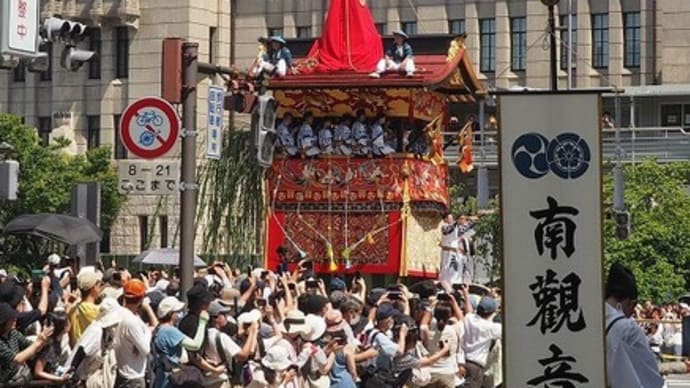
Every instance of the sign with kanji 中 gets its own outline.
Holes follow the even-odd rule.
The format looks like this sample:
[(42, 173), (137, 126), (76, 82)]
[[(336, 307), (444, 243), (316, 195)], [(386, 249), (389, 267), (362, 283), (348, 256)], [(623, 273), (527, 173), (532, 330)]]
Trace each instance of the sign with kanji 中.
[(38, 52), (39, 32), (39, 0), (3, 0), (0, 4), (0, 54), (23, 56), (34, 56)]
[(162, 160), (154, 161), (132, 160), (118, 160), (119, 193), (130, 195), (172, 195), (179, 192), (179, 162), (175, 160)]
[(155, 159), (163, 156), (173, 148), (180, 134), (180, 123), (178, 115), (173, 106), (163, 99), (156, 97), (144, 97), (131, 104), (123, 111), (119, 129), (122, 142), (126, 149), (134, 155), (144, 159)]
[(223, 120), (225, 91), (222, 86), (209, 86), (208, 97), (207, 132), (207, 158), (216, 160), (221, 158)]
[(509, 387), (605, 387), (602, 270), (601, 157), (599, 119), (600, 94), (594, 93), (559, 94), (504, 94), (499, 98), (500, 120), (501, 211), (503, 220), (504, 296), (502, 303), (504, 314), (504, 329), (505, 385)]

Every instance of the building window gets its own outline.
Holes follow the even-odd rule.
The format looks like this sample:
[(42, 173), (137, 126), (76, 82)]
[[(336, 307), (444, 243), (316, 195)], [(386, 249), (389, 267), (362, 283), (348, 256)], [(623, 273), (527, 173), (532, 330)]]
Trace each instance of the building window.
[(417, 33), (417, 22), (415, 21), (408, 21), (406, 22), (401, 22), (401, 30), (407, 34), (408, 35), (416, 35)]
[(100, 146), (100, 116), (87, 116), (87, 146), (89, 150), (96, 148)]
[(526, 17), (516, 17), (511, 19), (511, 69), (514, 71), (521, 71), (525, 70), (526, 50), (527, 47), (526, 42)]
[(52, 118), (49, 116), (45, 117), (38, 117), (38, 133), (41, 140), (43, 146), (48, 146), (49, 142), (50, 134), (52, 130)]
[(572, 14), (572, 39), (573, 37), (572, 45), (569, 41), (568, 28), (568, 15), (560, 15), (560, 37), (561, 43), (560, 66), (561, 69), (566, 70), (568, 62), (568, 51), (572, 49), (572, 59), (571, 68), (575, 70), (577, 61), (576, 57), (577, 51), (577, 16)]
[(215, 64), (215, 54), (214, 49), (216, 44), (217, 36), (217, 28), (215, 27), (209, 27), (209, 63), (213, 64), (214, 62)]
[(297, 38), (303, 38), (301, 39), (311, 38), (312, 36), (312, 30), (311, 26), (299, 26), (296, 28), (297, 34)]
[(25, 82), (26, 78), (26, 66), (25, 61), (20, 59), (17, 66), (13, 69), (13, 81), (16, 82)]
[(479, 19), (480, 27), (480, 72), (495, 72), (495, 52), (496, 48), (495, 43), (495, 19)]
[(101, 55), (102, 51), (101, 49), (102, 45), (101, 38), (101, 30), (98, 28), (90, 29), (89, 50), (95, 52), (95, 56), (88, 62), (88, 75), (89, 79), (101, 79)]
[(449, 33), (453, 35), (461, 35), (465, 34), (465, 23), (464, 19), (452, 19), (454, 20), (449, 20), (448, 24), (449, 26)]
[(609, 29), (608, 14), (592, 14), (592, 33), (593, 35), (592, 40), (593, 44), (592, 47), (593, 51), (592, 55), (593, 59), (593, 68), (607, 68), (609, 60)]
[(103, 230), (101, 242), (100, 240), (100, 253), (110, 253), (111, 249), (110, 238), (110, 230)]
[(140, 247), (140, 251), (146, 251), (149, 247), (149, 243), (148, 239), (149, 235), (148, 226), (148, 216), (144, 215), (138, 217), (139, 221), (139, 227)]
[(114, 129), (114, 153), (115, 159), (119, 160), (123, 159), (127, 159), (128, 155), (121, 138), (120, 137), (119, 125), (120, 119), (120, 115), (113, 115)]
[(48, 67), (46, 71), (40, 73), (39, 77), (40, 81), (48, 81), (52, 80), (52, 73), (53, 55), (52, 42), (45, 42), (39, 51), (47, 53)]
[(274, 27), (272, 28), (268, 28), (268, 37), (277, 36), (283, 36), (283, 28), (281, 27)]
[(164, 216), (159, 216), (159, 220), (160, 240), (160, 248), (167, 248), (168, 246), (168, 216), (166, 215), (162, 215)]
[(384, 22), (382, 23), (375, 23), (375, 26), (377, 30), (380, 35), (384, 35), (386, 31), (386, 23)]
[(633, 68), (640, 67), (641, 48), (640, 25), (640, 12), (630, 12), (628, 13), (624, 13), (624, 40), (625, 44), (624, 48), (625, 52), (624, 57), (624, 66)]
[(663, 104), (661, 107), (661, 127), (681, 127), (685, 129), (690, 128), (690, 104)]
[(115, 74), (116, 78), (128, 78), (129, 66), (129, 32), (128, 27), (125, 26), (115, 27)]

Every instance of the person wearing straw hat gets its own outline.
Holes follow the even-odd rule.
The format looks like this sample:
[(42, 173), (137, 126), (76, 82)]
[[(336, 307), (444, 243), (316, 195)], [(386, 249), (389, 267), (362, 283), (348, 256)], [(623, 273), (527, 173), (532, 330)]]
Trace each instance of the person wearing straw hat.
[(404, 31), (398, 30), (393, 33), (394, 38), (394, 42), (390, 49), (386, 52), (385, 57), (380, 60), (377, 65), (376, 71), (369, 74), (370, 78), (380, 78), (383, 73), (388, 71), (395, 72), (405, 72), (406, 76), (409, 78), (414, 76), (415, 66), (413, 56), (413, 50), (411, 46), (407, 41), (409, 37)]
[(634, 274), (620, 263), (613, 263), (610, 268), (605, 289), (605, 320), (606, 360), (608, 383), (608, 388), (659, 388), (664, 386), (664, 381), (659, 372), (655, 357), (651, 350), (649, 343), (642, 329), (634, 320), (630, 319), (637, 303), (638, 291)]
[(83, 359), (76, 367), (76, 376), (87, 388), (98, 387), (110, 387), (114, 386), (117, 369), (117, 365), (113, 343), (115, 332), (122, 319), (122, 308), (114, 298), (105, 297), (100, 303), (98, 315), (95, 321), (87, 327), (72, 351), (66, 365), (72, 365), (78, 353), (83, 352)]
[(266, 60), (262, 59), (258, 64), (256, 73), (257, 75), (264, 71), (271, 75), (276, 75), (283, 78), (287, 73), (287, 71), (292, 65), (292, 54), (284, 38), (280, 36), (272, 36), (269, 38), (270, 48)]

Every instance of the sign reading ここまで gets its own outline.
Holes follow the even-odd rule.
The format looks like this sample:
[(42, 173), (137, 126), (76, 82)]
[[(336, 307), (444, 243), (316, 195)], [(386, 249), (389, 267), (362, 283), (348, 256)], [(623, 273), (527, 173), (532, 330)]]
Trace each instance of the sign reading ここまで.
[(525, 94), (500, 96), (501, 176), (504, 258), (504, 333), (506, 365), (505, 378), (507, 387), (570, 386), (600, 388), (605, 386), (602, 275), (601, 158), (599, 130), (599, 111), (600, 95), (596, 93), (572, 94)]

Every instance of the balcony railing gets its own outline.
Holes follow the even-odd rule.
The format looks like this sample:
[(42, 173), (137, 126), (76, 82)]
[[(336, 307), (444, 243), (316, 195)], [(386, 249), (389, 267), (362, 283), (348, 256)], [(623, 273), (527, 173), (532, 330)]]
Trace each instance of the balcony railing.
[[(636, 163), (648, 158), (655, 158), (658, 162), (690, 161), (690, 133), (679, 127), (643, 127), (641, 128), (620, 128), (620, 145), (622, 153), (622, 159), (624, 163)], [(498, 145), (497, 131), (485, 131), (484, 153), (486, 165), (494, 167), (498, 165)], [(605, 129), (602, 134), (603, 150), (603, 158), (604, 162), (615, 160), (616, 152), (615, 129)], [(445, 160), (453, 166), (457, 160), (459, 148), (457, 144), (453, 144), (445, 150)], [(481, 157), (481, 150), (479, 133), (474, 133), (473, 146), (473, 155), (475, 166), (479, 164)], [(456, 135), (451, 132), (444, 132), (444, 141), (448, 141)]]
[(53, 16), (59, 16), (68, 19), (83, 21), (91, 24), (100, 25), (106, 19), (111, 20), (116, 24), (124, 24), (136, 27), (141, 14), (139, 0), (44, 0), (41, 12), (41, 18), (47, 18)]

